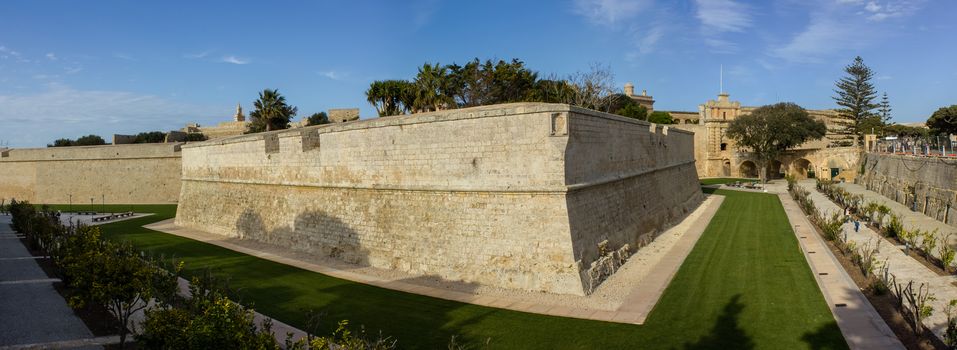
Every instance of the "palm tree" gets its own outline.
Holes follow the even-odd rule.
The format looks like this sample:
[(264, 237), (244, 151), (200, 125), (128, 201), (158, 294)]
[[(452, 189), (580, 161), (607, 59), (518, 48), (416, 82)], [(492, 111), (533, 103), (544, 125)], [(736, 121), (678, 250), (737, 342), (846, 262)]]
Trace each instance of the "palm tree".
[(297, 108), (286, 103), (285, 97), (280, 94), (277, 89), (264, 89), (259, 95), (259, 99), (253, 102), (254, 109), (250, 114), (252, 121), (249, 127), (249, 132), (254, 132), (269, 131), (288, 128), (289, 121), (297, 114)]
[(426, 63), (420, 68), (417, 76), (415, 82), (416, 91), (414, 105), (414, 110), (426, 112), (433, 111), (447, 108), (454, 103), (452, 97), (445, 94), (447, 87), (450, 83), (447, 68), (436, 63), (433, 65)]
[(408, 111), (411, 107), (411, 102), (407, 103), (407, 99), (410, 83), (403, 80), (387, 80), (383, 81), (374, 81), (366, 92), (367, 101), (375, 107), (379, 116), (389, 116), (402, 114), (403, 111)]

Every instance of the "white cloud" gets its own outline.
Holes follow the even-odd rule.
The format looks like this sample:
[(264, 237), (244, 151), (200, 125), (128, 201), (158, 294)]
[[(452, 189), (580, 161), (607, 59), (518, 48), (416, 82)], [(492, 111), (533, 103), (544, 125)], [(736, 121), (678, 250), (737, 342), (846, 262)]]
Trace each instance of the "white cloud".
[(794, 62), (814, 63), (822, 61), (824, 57), (838, 52), (859, 49), (869, 41), (869, 33), (858, 25), (849, 21), (843, 21), (839, 19), (819, 16), (812, 19), (812, 23), (804, 30), (795, 36), (788, 44), (771, 49), (772, 55)]
[(115, 53), (114, 52), (113, 57), (124, 60), (131, 61), (135, 61), (135, 58), (128, 54), (124, 53)]
[(31, 61), (23, 57), (20, 52), (10, 49), (4, 46), (0, 45), (0, 59), (12, 59), (22, 63), (28, 63)]
[(51, 52), (52, 53), (48, 53), (44, 56), (48, 59), (52, 61), (56, 61), (58, 59), (55, 54)]
[(328, 70), (330, 71), (325, 71), (317, 72), (321, 75), (329, 79), (334, 80), (342, 80), (349, 76), (348, 72), (341, 72), (333, 70)]
[(733, 53), (738, 52), (739, 46), (738, 44), (732, 41), (713, 37), (708, 37), (706, 36), (704, 40), (706, 44), (710, 47), (712, 52), (721, 53)]
[(632, 19), (650, 4), (651, 0), (574, 0), (574, 12), (584, 17), (589, 21), (595, 24), (611, 26)]
[(243, 58), (238, 57), (230, 55), (226, 55), (228, 56), (223, 56), (219, 62), (235, 64), (239, 65), (243, 65), (247, 64), (251, 62), (249, 59)]
[(753, 10), (747, 5), (730, 0), (696, 0), (697, 7), (696, 16), (702, 23), (705, 31), (730, 32), (740, 32), (747, 28), (752, 26), (752, 14)]
[(41, 147), (52, 140), (63, 137), (73, 138), (92, 133), (103, 136), (107, 140), (115, 133), (129, 133), (153, 130), (167, 131), (180, 128), (188, 122), (196, 121), (201, 116), (228, 115), (228, 107), (216, 108), (181, 103), (150, 95), (142, 95), (129, 92), (115, 91), (78, 90), (64, 85), (52, 83), (47, 90), (33, 94), (0, 95), (0, 120), (5, 125), (0, 130), (0, 140), (9, 141), (14, 147)]
[(861, 1), (813, 2), (808, 4), (811, 8), (809, 24), (785, 44), (771, 48), (769, 54), (793, 62), (804, 62), (809, 63), (820, 62), (829, 57), (871, 46), (891, 36), (897, 29), (888, 25), (876, 23), (890, 18), (910, 16), (919, 10), (925, 0), (896, 0), (894, 1)]
[(207, 50), (202, 52), (194, 53), (188, 53), (183, 55), (184, 58), (193, 59), (200, 59), (205, 58), (211, 54), (215, 50)]

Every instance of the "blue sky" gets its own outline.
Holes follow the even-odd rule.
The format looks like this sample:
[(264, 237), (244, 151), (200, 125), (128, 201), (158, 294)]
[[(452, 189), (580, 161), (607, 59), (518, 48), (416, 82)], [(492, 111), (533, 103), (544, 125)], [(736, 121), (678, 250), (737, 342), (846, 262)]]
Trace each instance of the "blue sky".
[(17, 147), (43, 146), (54, 139), (96, 133), (108, 138), (114, 133), (180, 129), (187, 121), (208, 125), (229, 119), (238, 101), (247, 109), (262, 88), (278, 88), (303, 116), (332, 108), (361, 107), (363, 117), (374, 116), (374, 109), (365, 102), (364, 91), (372, 80), (411, 78), (423, 62), (463, 62), (473, 58), (519, 58), (542, 75), (565, 76), (599, 63), (610, 67), (619, 86), (629, 81), (656, 97), (656, 110), (692, 110), (718, 93), (719, 66), (724, 66), (725, 90), (747, 106), (791, 100), (807, 108), (833, 108), (833, 83), (857, 54), (877, 72), (877, 90), (890, 94), (895, 122), (923, 121), (940, 106), (957, 104), (957, 37), (953, 16), (957, 11), (956, 0), (779, 0), (750, 2), (741, 0), (638, 0), (474, 1), (195, 1), (29, 1), (0, 1), (0, 142)]

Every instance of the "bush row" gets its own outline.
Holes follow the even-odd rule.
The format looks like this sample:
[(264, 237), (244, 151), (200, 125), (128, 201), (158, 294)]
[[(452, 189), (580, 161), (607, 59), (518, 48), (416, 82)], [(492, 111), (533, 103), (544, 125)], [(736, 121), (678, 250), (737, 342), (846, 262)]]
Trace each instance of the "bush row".
[[(69, 289), (69, 304), (73, 307), (95, 304), (104, 307), (116, 319), (110, 321), (121, 338), (121, 347), (125, 347), (129, 335), (137, 325), (131, 319), (136, 312), (143, 311), (145, 318), (136, 337), (138, 347), (150, 349), (281, 349), (273, 334), (269, 320), (257, 325), (253, 320), (254, 311), (229, 299), (226, 285), (208, 272), (191, 280), (188, 298), (179, 294), (178, 279), (185, 264), (167, 259), (148, 257), (127, 243), (117, 243), (103, 238), (99, 226), (65, 225), (60, 222), (58, 214), (45, 207), (38, 208), (26, 201), (18, 202), (14, 200), (7, 208), (12, 216), (12, 225), (15, 230), (24, 234), (31, 249), (49, 257), (53, 263), (53, 271)], [(342, 321), (333, 335), (325, 337), (312, 336), (294, 341), (290, 333), (283, 347), (290, 349), (393, 349), (396, 343), (388, 338), (366, 339), (364, 333), (353, 334), (347, 327), (348, 321)]]

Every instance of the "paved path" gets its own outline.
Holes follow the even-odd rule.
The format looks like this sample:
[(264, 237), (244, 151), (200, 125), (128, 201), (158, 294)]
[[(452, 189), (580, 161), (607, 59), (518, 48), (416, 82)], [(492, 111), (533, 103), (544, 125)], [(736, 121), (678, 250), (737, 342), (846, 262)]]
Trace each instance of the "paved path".
[[(877, 233), (862, 224), (859, 232), (854, 232), (852, 223), (848, 223), (843, 226), (843, 231), (848, 233), (848, 242), (854, 242), (859, 247), (869, 244), (873, 248), (879, 240), (881, 242), (877, 255), (877, 260), (881, 262), (887, 261), (890, 273), (897, 277), (898, 283), (907, 283), (914, 280), (916, 286), (922, 283), (929, 285), (930, 291), (937, 299), (928, 303), (934, 308), (933, 314), (924, 321), (925, 326), (931, 329), (939, 338), (943, 339), (943, 332), (946, 328), (946, 317), (943, 311), (946, 304), (953, 299), (957, 299), (957, 288), (952, 283), (957, 281), (954, 276), (940, 276), (913, 258), (904, 254), (901, 248), (885, 240)], [(813, 182), (802, 181), (799, 185), (809, 190), (816, 207), (823, 213), (842, 212), (842, 208), (830, 200), (823, 194), (817, 191)]]
[(829, 249), (823, 239), (815, 230), (796, 202), (786, 192), (782, 193), (779, 189), (778, 194), (798, 241), (826, 301), (836, 321), (851, 349), (904, 349), (903, 345), (866, 298)]
[(102, 348), (94, 344), (104, 344), (104, 342), (90, 342), (95, 338), (80, 319), (76, 317), (64, 300), (52, 286), (52, 282), (57, 280), (49, 278), (37, 264), (9, 226), (10, 216), (0, 215), (0, 326), (0, 349), (11, 348), (24, 348), (28, 346), (35, 348)]
[[(938, 239), (954, 233), (954, 238), (957, 238), (957, 227), (951, 226), (926, 215), (920, 212), (911, 211), (907, 206), (892, 200), (876, 192), (871, 191), (860, 185), (847, 183), (836, 185), (853, 194), (859, 194), (864, 196), (864, 203), (871, 202), (875, 202), (883, 204), (890, 208), (891, 212), (900, 216), (905, 227), (909, 229), (915, 227), (919, 227), (923, 230), (928, 230), (932, 231), (936, 228)], [(936, 252), (931, 252), (935, 257), (940, 255)], [(888, 215), (885, 221), (890, 219)]]
[(196, 230), (176, 226), (171, 219), (144, 226), (150, 229), (200, 241), (264, 259), (339, 278), (379, 287), (438, 298), (485, 306), (532, 313), (621, 323), (642, 324), (664, 290), (708, 224), (724, 198), (720, 196), (708, 196), (707, 200), (680, 223), (661, 235), (678, 232), (682, 234), (665, 258), (655, 262), (654, 273), (635, 283), (636, 287), (617, 310), (607, 310), (572, 307), (567, 305), (536, 302), (504, 296), (480, 295), (439, 288), (397, 280), (391, 280), (317, 264), (297, 259), (288, 249), (278, 248), (265, 250), (261, 249), (254, 249), (244, 245), (244, 241)]

